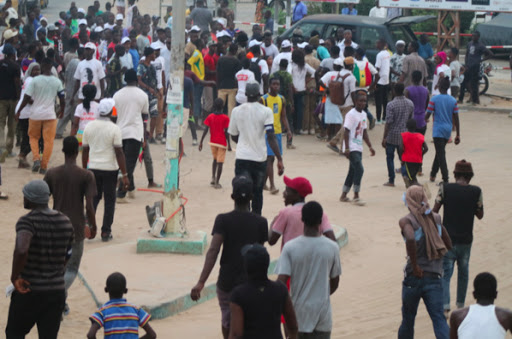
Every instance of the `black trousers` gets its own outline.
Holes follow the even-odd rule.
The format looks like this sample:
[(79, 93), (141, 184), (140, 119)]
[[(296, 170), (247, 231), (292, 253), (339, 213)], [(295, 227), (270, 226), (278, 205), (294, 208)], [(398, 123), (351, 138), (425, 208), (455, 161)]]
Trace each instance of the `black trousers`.
[(376, 84), (375, 98), (377, 121), (385, 120), (386, 118), (386, 109), (388, 101), (388, 99), (389, 85), (382, 85)]
[(461, 85), (459, 96), (459, 101), (463, 101), (466, 90), (470, 90), (471, 94), (471, 101), (474, 103), (479, 103), (479, 80), (480, 64), (470, 66), (465, 72), (464, 75), (464, 79)]
[(22, 339), (30, 332), (34, 325), (37, 325), (38, 333), (40, 339), (56, 339), (58, 334), (65, 303), (65, 290), (58, 291), (38, 292), (33, 291), (26, 294), (21, 294), (15, 291), (12, 295), (10, 304), (7, 324), (5, 332), (7, 339)]
[(101, 232), (106, 234), (110, 234), (114, 218), (116, 198), (116, 189), (118, 178), (118, 170), (112, 171), (96, 170), (92, 168), (95, 178), (97, 191), (97, 195), (93, 199), (93, 203), (95, 212), (102, 198), (104, 198), (104, 211), (103, 222)]
[(436, 152), (434, 160), (432, 166), (431, 177), (435, 178), (439, 169), (441, 170), (442, 178), (444, 182), (448, 182), (449, 177), (446, 159), (446, 154), (445, 149), (448, 139), (440, 138), (434, 138), (435, 153)]
[[(126, 168), (128, 176), (130, 183), (128, 191), (133, 191), (135, 188), (133, 175), (140, 152), (140, 147), (141, 149), (142, 142), (135, 139), (123, 139), (123, 149), (125, 157), (126, 164)], [(126, 195), (126, 191), (124, 189), (122, 182), (120, 182), (117, 193), (117, 198), (124, 198)]]

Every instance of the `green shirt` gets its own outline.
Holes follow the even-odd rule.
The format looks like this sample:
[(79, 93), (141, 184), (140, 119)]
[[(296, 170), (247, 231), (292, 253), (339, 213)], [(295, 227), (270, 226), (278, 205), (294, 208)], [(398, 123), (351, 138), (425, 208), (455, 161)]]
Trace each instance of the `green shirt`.
[(280, 78), (280, 87), (279, 94), (283, 96), (289, 104), (293, 102), (293, 98), (289, 97), (290, 92), (289, 89), (293, 82), (292, 75), (285, 70), (283, 71), (280, 70), (272, 74), (270, 78), (276, 76)]

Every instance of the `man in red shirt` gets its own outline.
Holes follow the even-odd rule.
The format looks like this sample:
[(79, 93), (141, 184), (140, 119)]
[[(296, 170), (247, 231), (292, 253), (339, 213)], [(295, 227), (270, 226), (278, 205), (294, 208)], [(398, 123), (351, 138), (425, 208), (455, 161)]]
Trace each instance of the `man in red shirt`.
[(399, 151), (401, 155), (401, 160), (403, 164), (402, 169), (402, 173), (406, 188), (414, 184), (418, 184), (416, 176), (422, 164), (423, 155), (428, 151), (428, 147), (424, 140), (424, 136), (420, 133), (416, 133), (416, 120), (412, 118), (407, 121), (406, 128), (407, 126), (407, 132), (401, 133), (402, 139), (402, 143), (399, 147)]

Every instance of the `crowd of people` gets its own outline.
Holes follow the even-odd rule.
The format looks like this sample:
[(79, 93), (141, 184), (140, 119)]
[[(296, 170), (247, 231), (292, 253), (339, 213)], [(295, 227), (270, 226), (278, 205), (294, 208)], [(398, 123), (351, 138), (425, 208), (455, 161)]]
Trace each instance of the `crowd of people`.
[[(405, 182), (404, 202), (410, 213), (399, 221), (408, 256), (403, 289), (403, 319), (398, 338), (412, 338), (419, 299), (425, 300), (437, 338), (449, 338), (448, 319), (451, 307), (449, 289), (455, 261), (458, 266), (457, 309), (451, 316), (451, 338), (497, 337), (511, 328), (512, 313), (492, 306), (496, 293), (496, 279), (487, 273), (476, 276), (474, 293), (478, 303), (464, 310), (474, 217), (483, 218), (482, 189), (469, 183), (473, 175), (472, 164), (461, 159), (454, 168), (455, 183), (450, 183), (445, 150), (447, 143), (460, 144), (460, 127), (457, 100), (462, 101), (466, 87), (470, 89), (473, 104), (479, 103), (473, 73), (482, 58), (491, 56), (475, 31), (466, 51), (465, 67), (458, 60), (458, 48), (432, 53), (425, 38), (407, 43), (399, 39), (393, 47), (383, 38), (376, 40), (377, 58), (373, 65), (347, 29), (339, 28), (334, 36), (324, 40), (316, 30), (306, 37), (298, 28), (290, 40), (274, 41), (269, 12), (265, 12), (266, 24), (253, 26), (251, 36), (234, 25), (234, 13), (223, 0), (216, 19), (202, 0), (196, 0), (194, 8), (187, 10), (182, 135), (190, 128), (192, 144), (202, 150), (207, 133), (213, 158), (211, 186), (219, 190), (226, 153), (236, 144), (235, 177), (232, 182), (234, 211), (217, 215), (212, 232), (213, 236), (198, 283), (191, 290), (191, 300), (198, 300), (222, 249), (217, 287), (224, 338), (281, 338), (281, 321), (288, 338), (330, 338), (332, 327), (330, 296), (337, 290), (342, 269), (335, 233), (319, 202), (304, 202), (313, 189), (306, 177), (285, 178), (284, 207), (270, 225), (262, 215), (264, 190), (278, 195), (274, 164), (280, 177), (284, 172), (283, 147), (300, 152), (292, 141), (299, 135), (313, 135), (350, 162), (339, 201), (365, 206), (360, 194), (363, 175), (362, 155), (365, 142), (372, 156), (376, 153), (367, 131), (384, 124), (381, 144), (386, 154), (387, 179), (383, 186), (394, 187), (397, 173)], [(144, 162), (149, 188), (161, 187), (154, 180), (150, 148), (166, 142), (166, 98), (170, 77), (172, 8), (165, 19), (140, 13), (135, 0), (107, 2), (103, 12), (99, 0), (84, 10), (72, 2), (68, 12), (61, 12), (53, 25), (36, 8), (20, 19), (8, 0), (1, 16), (10, 25), (2, 33), (0, 52), (0, 163), (17, 157), (18, 169), (43, 174), (43, 180), (32, 180), (23, 189), (24, 207), (31, 212), (19, 219), (11, 280), (13, 284), (6, 334), (8, 338), (23, 337), (36, 323), (41, 337), (56, 338), (62, 316), (70, 312), (65, 297), (78, 272), (86, 238), (93, 239), (97, 232), (96, 210), (102, 198), (105, 206), (100, 236), (103, 242), (111, 241), (116, 203), (126, 203), (135, 195), (134, 172), (137, 161)], [(157, 336), (148, 322), (151, 315), (123, 299), (127, 283), (122, 273), (112, 273), (105, 286), (111, 300), (91, 316), (90, 339), (104, 326), (106, 336), (137, 334), (139, 325), (150, 339)], [(429, 177), (433, 183), (440, 169), (442, 177), (433, 210), (417, 178), (423, 175), (423, 155), (429, 150), (425, 136), (431, 116), (435, 154)], [(263, 244), (275, 245), (282, 236), (282, 253), (276, 269), (278, 283), (268, 280), (269, 256)], [(49, 168), (55, 139), (63, 139), (64, 165)], [(307, 15), (307, 5), (297, 0), (294, 9), (295, 22)], [(375, 99), (375, 118), (368, 109), (370, 94)], [(377, 3), (370, 16), (385, 15)], [(356, 15), (358, 11), (349, 5), (346, 15)], [(180, 139), (182, 154), (188, 148)], [(395, 152), (401, 164), (395, 169)], [(199, 142), (196, 131), (204, 130)], [(53, 209), (47, 206), (52, 195)], [(436, 214), (443, 208), (443, 218)], [(460, 74), (466, 75), (461, 85)]]

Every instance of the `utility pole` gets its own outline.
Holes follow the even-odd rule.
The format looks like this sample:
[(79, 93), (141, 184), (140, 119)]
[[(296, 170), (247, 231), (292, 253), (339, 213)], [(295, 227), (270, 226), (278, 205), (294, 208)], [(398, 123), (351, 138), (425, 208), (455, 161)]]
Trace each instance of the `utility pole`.
[(280, 1), (276, 0), (274, 2), (274, 22), (273, 33), (274, 37), (277, 37), (278, 33), (279, 20), (280, 8)]

